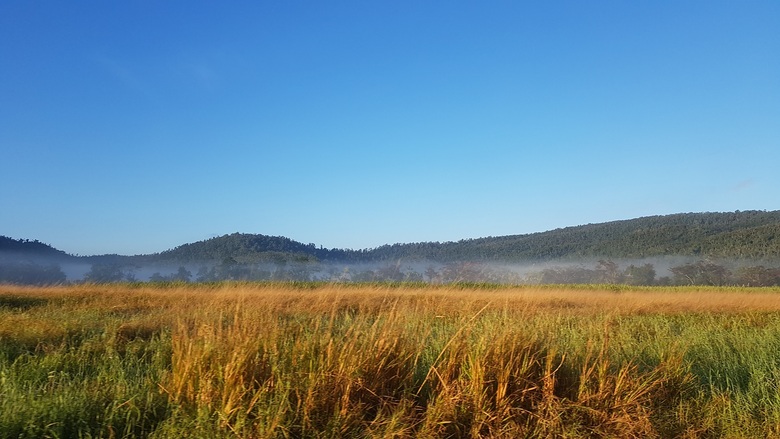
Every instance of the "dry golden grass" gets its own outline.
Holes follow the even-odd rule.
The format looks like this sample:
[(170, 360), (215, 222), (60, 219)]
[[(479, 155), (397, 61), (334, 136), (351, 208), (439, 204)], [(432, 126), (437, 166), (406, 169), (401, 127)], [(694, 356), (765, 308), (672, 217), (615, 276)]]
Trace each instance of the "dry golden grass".
[(133, 313), (151, 308), (201, 309), (205, 306), (232, 302), (265, 307), (279, 312), (302, 311), (315, 313), (330, 312), (336, 307), (355, 307), (367, 311), (384, 309), (388, 304), (447, 315), (469, 314), (488, 305), (488, 310), (505, 309), (526, 313), (549, 312), (633, 314), (654, 313), (721, 313), (772, 312), (780, 310), (780, 288), (702, 287), (600, 287), (498, 286), (494, 287), (472, 286), (409, 286), (366, 284), (305, 284), (301, 286), (280, 284), (225, 283), (221, 284), (175, 284), (163, 286), (152, 284), (123, 284), (103, 285), (87, 284), (67, 286), (32, 287), (8, 285), (0, 285), (0, 296), (33, 301), (37, 299), (49, 301), (67, 300), (67, 306), (104, 310), (108, 308), (117, 313)]
[[(727, 437), (738, 430), (754, 438), (780, 431), (780, 403), (768, 403), (766, 382), (780, 372), (774, 359), (774, 340), (780, 340), (780, 290), (736, 288), (663, 288), (422, 285), (276, 284), (226, 283), (153, 285), (146, 284), (37, 287), (0, 286), (0, 346), (9, 371), (19, 366), (18, 358), (45, 362), (85, 373), (72, 384), (81, 388), (94, 372), (103, 380), (116, 373), (117, 393), (125, 395), (112, 412), (84, 415), (103, 422), (79, 433), (107, 436), (134, 415), (144, 427), (123, 426), (129, 436), (179, 437), (194, 428), (205, 437), (643, 437)], [(7, 419), (0, 415), (0, 429), (18, 432), (10, 427), (30, 413)], [(22, 394), (30, 378), (8, 387), (7, 395)], [(92, 398), (72, 389), (70, 398)], [(125, 396), (132, 387), (145, 396)], [(50, 380), (41, 382), (41, 389), (53, 389)], [(145, 409), (132, 405), (141, 400), (147, 401)], [(42, 410), (44, 418), (57, 410)], [(48, 435), (68, 435), (67, 429)]]

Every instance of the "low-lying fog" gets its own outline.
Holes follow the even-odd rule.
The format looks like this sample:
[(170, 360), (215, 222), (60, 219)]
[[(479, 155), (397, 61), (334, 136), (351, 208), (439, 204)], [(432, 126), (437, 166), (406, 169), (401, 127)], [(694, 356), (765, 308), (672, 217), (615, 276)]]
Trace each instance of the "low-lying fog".
[(145, 264), (141, 263), (68, 261), (64, 262), (17, 260), (5, 256), (0, 262), (0, 282), (14, 283), (45, 284), (73, 282), (118, 282), (122, 281), (159, 282), (203, 282), (227, 280), (281, 280), (352, 282), (392, 281), (400, 282), (456, 283), (551, 284), (596, 283), (642, 285), (780, 285), (780, 264), (763, 261), (734, 261), (714, 260), (686, 257), (663, 257), (617, 260), (562, 260), (521, 263), (480, 262), (390, 261), (370, 263), (304, 262), (244, 263), (229, 259), (219, 263)]

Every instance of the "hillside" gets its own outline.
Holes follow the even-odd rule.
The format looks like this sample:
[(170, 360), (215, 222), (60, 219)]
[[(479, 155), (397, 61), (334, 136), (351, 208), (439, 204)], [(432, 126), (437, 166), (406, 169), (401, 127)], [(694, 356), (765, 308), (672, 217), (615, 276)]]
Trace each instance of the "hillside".
[(673, 255), (699, 257), (749, 258), (780, 258), (780, 211), (747, 211), (726, 213), (688, 213), (649, 217), (577, 226), (530, 234), (483, 238), (441, 243), (431, 242), (386, 245), (373, 249), (355, 250), (326, 249), (310, 244), (304, 244), (288, 238), (236, 233), (180, 246), (155, 256), (161, 260), (174, 261), (220, 261), (229, 257), (241, 262), (277, 261), (282, 260), (313, 261), (368, 262), (403, 259), (407, 260), (464, 261), (526, 261), (595, 258), (638, 258)]
[(444, 262), (463, 261), (523, 261), (572, 260), (584, 258), (638, 258), (662, 256), (677, 256), (757, 259), (780, 259), (780, 211), (740, 211), (725, 213), (684, 213), (574, 226), (537, 233), (463, 240), (456, 242), (427, 242), (385, 245), (377, 248), (360, 250), (328, 249), (298, 242), (286, 237), (236, 233), (187, 244), (156, 254), (132, 256), (103, 255), (77, 258), (38, 241), (15, 239), (0, 236), (0, 257), (19, 259), (79, 259), (86, 262), (139, 263), (185, 263), (220, 262), (230, 258), (240, 263), (296, 261), (303, 262), (329, 261), (334, 262), (370, 262), (396, 260), (427, 260)]
[(24, 284), (39, 285), (63, 283), (66, 279), (66, 275), (58, 265), (74, 258), (62, 251), (36, 240), (14, 239), (4, 236), (0, 236), (0, 283)]
[(736, 285), (768, 286), (780, 284), (780, 211), (749, 211), (728, 213), (689, 213), (649, 217), (569, 227), (537, 233), (463, 240), (456, 242), (428, 242), (386, 245), (372, 249), (354, 250), (328, 249), (295, 241), (285, 237), (235, 233), (183, 245), (161, 253), (131, 256), (116, 255), (74, 256), (37, 241), (0, 237), (0, 283), (31, 284), (53, 284), (68, 281), (110, 282), (126, 280), (156, 281), (295, 280), (398, 281), (531, 283), (625, 283), (641, 285), (667, 284)]
[(15, 259), (26, 259), (37, 260), (41, 259), (62, 260), (72, 257), (65, 252), (37, 240), (21, 239), (15, 239), (4, 236), (0, 236), (0, 258), (5, 257), (12, 257)]
[(201, 261), (221, 261), (227, 258), (231, 258), (239, 262), (270, 262), (286, 260), (307, 261), (316, 261), (331, 258), (345, 258), (348, 251), (332, 250), (318, 248), (313, 244), (304, 244), (285, 237), (268, 236), (259, 234), (247, 234), (235, 233), (197, 242), (182, 245), (175, 248), (158, 254), (156, 258), (162, 261), (196, 262)]
[(444, 261), (470, 260), (475, 261), (499, 260), (506, 261), (572, 259), (587, 258), (637, 258), (672, 255), (702, 257), (751, 258), (780, 258), (780, 211), (748, 211), (728, 213), (690, 213), (645, 217), (635, 219), (577, 226), (530, 234), (483, 238), (444, 243), (425, 243), (388, 245), (363, 253), (371, 260), (386, 260), (400, 258), (429, 259)]

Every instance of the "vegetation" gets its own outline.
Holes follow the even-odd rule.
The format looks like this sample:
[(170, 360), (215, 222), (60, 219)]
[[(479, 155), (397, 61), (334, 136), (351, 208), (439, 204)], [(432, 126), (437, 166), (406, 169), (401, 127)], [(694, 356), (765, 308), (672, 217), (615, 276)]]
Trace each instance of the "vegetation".
[(285, 237), (275, 237), (263, 235), (234, 233), (191, 244), (185, 244), (157, 255), (160, 260), (170, 260), (183, 262), (202, 261), (221, 261), (229, 257), (241, 262), (278, 262), (292, 260), (303, 262), (336, 257), (344, 252), (319, 248), (312, 244), (303, 244)]
[(8, 261), (4, 263), (0, 263), (0, 282), (24, 285), (47, 285), (64, 283), (67, 277), (58, 264), (38, 264), (26, 261)]
[(14, 239), (0, 235), (0, 253), (13, 254), (18, 257), (33, 256), (39, 258), (43, 257), (56, 258), (64, 258), (68, 256), (65, 252), (54, 248), (37, 240), (21, 239)]
[(255, 438), (392, 437), (780, 437), (780, 362), (780, 289), (584, 286), (580, 287), (475, 285), (266, 283), (183, 284), (163, 283), (36, 287), (0, 286), (0, 438), (50, 437)]
[[(181, 246), (158, 254), (131, 256), (109, 255), (75, 257), (40, 242), (0, 237), (0, 282), (24, 284), (48, 284), (69, 281), (108, 282), (143, 280), (159, 281), (282, 280), (394, 281), (536, 283), (625, 283), (635, 285), (679, 284), (772, 286), (780, 284), (780, 211), (747, 211), (730, 213), (697, 213), (657, 216), (564, 228), (535, 234), (483, 238), (442, 243), (434, 242), (386, 245), (375, 249), (355, 250), (327, 249), (281, 237), (235, 233)], [(76, 276), (61, 269), (62, 265), (87, 265)], [(507, 269), (508, 264), (516, 266), (538, 264), (540, 268), (529, 270)], [(652, 264), (660, 258), (675, 258), (666, 260), (657, 267)]]
[[(166, 262), (187, 263), (208, 261), (218, 262), (230, 257), (239, 262), (308, 262), (317, 261), (366, 262), (404, 260), (431, 260), (445, 263), (456, 261), (528, 261), (591, 258), (640, 258), (671, 255), (710, 258), (772, 259), (780, 256), (780, 211), (740, 211), (728, 213), (689, 213), (649, 217), (570, 227), (538, 233), (462, 240), (457, 242), (431, 242), (387, 245), (373, 249), (355, 250), (325, 249), (314, 244), (304, 244), (285, 237), (235, 233), (181, 246), (155, 255), (135, 256), (135, 260), (115, 255), (91, 256), (93, 262)], [(65, 253), (37, 241), (17, 240), (0, 236), (0, 254), (10, 252), (30, 255), (68, 257)]]
[(690, 213), (648, 217), (563, 228), (539, 233), (463, 240), (458, 242), (438, 243), (394, 244), (363, 252), (363, 256), (374, 260), (406, 258), (415, 258), (442, 261), (514, 261), (579, 260), (583, 258), (641, 258), (673, 255), (694, 257), (759, 259), (764, 258), (777, 258), (780, 254), (780, 211), (746, 211), (729, 213)]
[(696, 257), (737, 258), (776, 258), (780, 256), (780, 211), (746, 211), (729, 213), (692, 213), (645, 217), (636, 219), (569, 227), (540, 233), (471, 239), (445, 243), (431, 242), (385, 245), (374, 249), (356, 250), (329, 250), (296, 242), (287, 238), (235, 233), (175, 248), (159, 255), (168, 260), (193, 261), (220, 261), (226, 257), (232, 257), (241, 262), (256, 262), (277, 260), (363, 262), (406, 260), (430, 260), (444, 263), (463, 261), (529, 261), (592, 258), (639, 258), (674, 255)]

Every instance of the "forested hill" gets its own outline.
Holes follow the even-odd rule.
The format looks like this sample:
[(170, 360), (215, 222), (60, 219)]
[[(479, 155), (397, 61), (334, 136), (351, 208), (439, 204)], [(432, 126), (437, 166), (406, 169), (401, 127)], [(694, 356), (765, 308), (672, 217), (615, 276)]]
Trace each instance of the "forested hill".
[(635, 258), (676, 255), (697, 257), (780, 258), (780, 211), (746, 211), (729, 213), (689, 213), (650, 217), (576, 226), (531, 234), (473, 239), (442, 243), (432, 242), (386, 245), (374, 249), (358, 250), (334, 250), (301, 243), (288, 238), (236, 233), (181, 246), (155, 256), (163, 260), (192, 261), (220, 261), (229, 257), (240, 262), (292, 260), (305, 261), (325, 261), (364, 262), (405, 259), (433, 260), (442, 262), (459, 261), (515, 261), (590, 258)]
[[(695, 257), (780, 259), (780, 211), (746, 211), (727, 213), (689, 213), (649, 217), (569, 227), (539, 233), (472, 239), (444, 243), (430, 242), (386, 245), (374, 249), (356, 250), (327, 249), (311, 244), (304, 244), (285, 237), (236, 233), (180, 246), (158, 254), (127, 257), (108, 255), (79, 258), (95, 262), (147, 263), (160, 262), (220, 262), (230, 259), (240, 263), (296, 261), (370, 262), (400, 260), (426, 260), (443, 262), (464, 261), (529, 261), (589, 258), (637, 258), (674, 255)], [(19, 240), (0, 236), (0, 256), (11, 255), (15, 258), (57, 259), (76, 258), (39, 241)]]
[(195, 261), (220, 261), (231, 258), (239, 262), (269, 262), (286, 260), (309, 261), (332, 259), (347, 259), (347, 255), (351, 251), (331, 250), (317, 247), (313, 244), (304, 244), (285, 237), (268, 236), (259, 234), (247, 234), (235, 233), (197, 242), (183, 245), (156, 255), (158, 259), (165, 260), (186, 262)]
[(504, 260), (508, 261), (595, 258), (635, 258), (676, 255), (700, 257), (755, 258), (780, 259), (780, 211), (745, 211), (729, 213), (691, 213), (656, 216), (563, 228), (539, 233), (463, 240), (458, 242), (402, 244), (383, 246), (365, 253), (366, 257), (376, 260), (386, 260), (398, 258), (415, 258), (445, 261), (470, 260)]
[(58, 260), (70, 258), (71, 256), (64, 252), (37, 240), (21, 239), (15, 239), (4, 236), (0, 236), (0, 257), (6, 256), (13, 257), (17, 259), (23, 259), (27, 258), (34, 259), (47, 259)]

